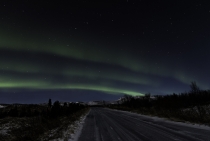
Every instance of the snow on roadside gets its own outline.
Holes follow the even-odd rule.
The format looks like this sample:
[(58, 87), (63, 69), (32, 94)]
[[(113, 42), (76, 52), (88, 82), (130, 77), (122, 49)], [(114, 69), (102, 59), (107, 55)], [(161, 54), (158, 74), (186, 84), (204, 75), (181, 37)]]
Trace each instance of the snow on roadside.
[(142, 115), (142, 114), (132, 112), (119, 110), (115, 109), (109, 109), (107, 108), (105, 109), (117, 111), (128, 114), (129, 115), (133, 115), (138, 116), (144, 118), (148, 118), (154, 121), (164, 122), (178, 125), (183, 126), (195, 128), (199, 129), (210, 130), (210, 126), (205, 125), (201, 124), (197, 124), (188, 122), (184, 122), (172, 121), (168, 119), (155, 116)]
[[(73, 123), (74, 124), (69, 125), (67, 130), (63, 132), (63, 137), (61, 138), (53, 139), (49, 141), (61, 141), (65, 140), (72, 141), (77, 141), (80, 135), (81, 131), (83, 127), (83, 125), (87, 115), (88, 115), (90, 111), (84, 115), (80, 117), (81, 118)], [(55, 131), (56, 133), (56, 128), (53, 133), (53, 131), (51, 131), (52, 135), (51, 133), (52, 137), (54, 134)]]
[(76, 124), (75, 127), (77, 128), (74, 130), (74, 134), (72, 134), (70, 139), (67, 141), (77, 141), (81, 133), (85, 120), (88, 114), (90, 113), (91, 109), (90, 109), (88, 113), (81, 118), (80, 119)]
[(9, 135), (8, 132), (10, 132), (12, 129), (17, 128), (15, 129), (20, 128), (20, 125), (16, 124), (18, 123), (13, 123), (11, 120), (10, 122), (3, 124), (1, 124), (0, 129), (0, 135)]
[(3, 125), (0, 129), (0, 135), (8, 135), (7, 131), (8, 133), (10, 131), (10, 127), (9, 127), (5, 125)]
[(7, 106), (0, 105), (0, 108), (5, 108)]

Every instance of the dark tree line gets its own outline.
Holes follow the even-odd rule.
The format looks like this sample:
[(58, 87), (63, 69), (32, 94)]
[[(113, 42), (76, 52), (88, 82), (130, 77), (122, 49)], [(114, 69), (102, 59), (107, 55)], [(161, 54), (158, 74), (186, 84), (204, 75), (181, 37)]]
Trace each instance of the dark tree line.
[(86, 106), (80, 104), (72, 103), (68, 103), (70, 104), (65, 103), (61, 106), (60, 102), (59, 101), (55, 101), (52, 106), (51, 98), (50, 100), (49, 98), (48, 106), (36, 105), (37, 104), (21, 105), (10, 105), (4, 108), (0, 109), (0, 118), (9, 117), (29, 117), (42, 116), (50, 118), (53, 118), (61, 116), (67, 116), (72, 114), (80, 110), (85, 108)]
[(146, 94), (144, 97), (140, 98), (136, 98), (131, 96), (125, 95), (121, 104), (113, 105), (112, 108), (115, 108), (123, 110), (135, 110), (143, 114), (149, 114), (167, 117), (171, 116), (183, 119), (194, 121), (202, 121), (200, 122), (206, 121), (210, 123), (210, 90), (200, 90), (196, 83), (192, 82), (190, 86), (191, 88), (192, 89), (188, 92), (183, 93), (179, 94), (163, 95), (159, 95), (153, 96), (153, 98), (150, 97), (150, 94)]
[(198, 86), (197, 86), (195, 82), (192, 82), (190, 86), (191, 86), (191, 90), (192, 91), (179, 94), (176, 94), (174, 93), (170, 95), (155, 95), (152, 99), (149, 93), (147, 94), (145, 94), (145, 96), (140, 98), (136, 98), (128, 95), (125, 95), (121, 105), (124, 106), (132, 108), (136, 108), (145, 107), (147, 108), (154, 107), (165, 109), (175, 109), (188, 108), (198, 106), (206, 105), (210, 104), (210, 90), (200, 90)]

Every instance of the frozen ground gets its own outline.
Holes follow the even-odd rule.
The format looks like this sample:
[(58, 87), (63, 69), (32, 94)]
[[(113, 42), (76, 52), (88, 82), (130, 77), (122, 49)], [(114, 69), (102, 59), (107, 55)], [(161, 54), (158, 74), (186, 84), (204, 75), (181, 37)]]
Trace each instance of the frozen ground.
[[(80, 119), (72, 123), (73, 122), (66, 122), (62, 123), (65, 125), (62, 126), (62, 125), (55, 129), (51, 130), (48, 131), (41, 136), (39, 140), (42, 141), (46, 140), (57, 141), (73, 141), (77, 139), (78, 137), (87, 114), (82, 116), (81, 115)], [(30, 127), (32, 126), (31, 123), (32, 120), (28, 118), (21, 118), (10, 117), (6, 118), (0, 119), (0, 140), (5, 140), (3, 141), (11, 140), (12, 137), (15, 137), (21, 135), (21, 134), (20, 134), (15, 134), (14, 130), (26, 132), (25, 131), (24, 129), (29, 129), (26, 127)], [(68, 120), (66, 119), (60, 119), (63, 120)], [(24, 127), (22, 126), (24, 123)], [(23, 135), (25, 135), (26, 134), (22, 134)], [(36, 135), (35, 139), (37, 137)], [(67, 124), (64, 123), (69, 123)]]
[(72, 134), (70, 139), (68, 140), (71, 141), (77, 141), (81, 133), (85, 120), (87, 116), (90, 112), (88, 112), (85, 116), (81, 117), (81, 118), (74, 127), (75, 127), (74, 134)]
[(125, 113), (129, 115), (133, 115), (138, 116), (141, 118), (148, 118), (154, 121), (164, 122), (173, 124), (186, 126), (194, 128), (209, 130), (210, 130), (210, 126), (198, 124), (196, 124), (188, 122), (177, 122), (169, 120), (169, 119), (157, 117), (158, 116), (150, 116), (138, 114), (132, 112), (124, 111), (117, 110), (113, 109), (108, 109), (107, 107), (107, 110), (119, 111), (120, 112)]
[(108, 109), (102, 108), (92, 108), (85, 121), (83, 128), (79, 137), (77, 141), (176, 141), (210, 141), (210, 127), (202, 125), (194, 125), (189, 123), (185, 123), (170, 121), (166, 119), (162, 118), (146, 116), (128, 112)]
[[(82, 126), (83, 128), (84, 121), (86, 117), (89, 113), (86, 114), (86, 115), (79, 117), (81, 118), (73, 123), (74, 124), (69, 125), (67, 130), (63, 131), (63, 136), (59, 138), (51, 140), (49, 141), (62, 141), (66, 140), (71, 141), (76, 141), (78, 138), (81, 132)], [(49, 131), (52, 133), (47, 136), (54, 136), (55, 133), (56, 135), (57, 129), (53, 129), (55, 130)]]
[(0, 104), (0, 108), (5, 108), (5, 106), (1, 105)]

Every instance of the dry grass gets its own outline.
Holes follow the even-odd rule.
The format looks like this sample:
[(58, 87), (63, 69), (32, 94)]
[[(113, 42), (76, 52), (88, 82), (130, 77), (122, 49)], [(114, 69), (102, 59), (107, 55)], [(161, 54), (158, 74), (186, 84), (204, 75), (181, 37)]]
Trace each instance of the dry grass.
[(71, 124), (75, 121), (79, 119), (82, 115), (88, 111), (88, 108), (86, 108), (75, 112), (75, 113), (68, 116), (63, 116), (56, 118), (48, 118), (43, 116), (29, 117), (7, 117), (0, 119), (0, 140), (3, 141), (28, 141), (47, 140), (60, 138), (64, 137), (63, 132), (67, 130), (72, 131), (74, 130), (69, 130)]

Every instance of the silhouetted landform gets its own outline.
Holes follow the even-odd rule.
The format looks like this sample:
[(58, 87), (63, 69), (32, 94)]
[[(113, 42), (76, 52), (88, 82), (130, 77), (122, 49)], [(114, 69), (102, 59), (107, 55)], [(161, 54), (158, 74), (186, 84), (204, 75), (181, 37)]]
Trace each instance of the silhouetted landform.
[[(88, 111), (88, 106), (84, 104), (78, 103), (66, 103), (68, 102), (60, 103), (59, 101), (55, 101), (53, 104), (50, 98), (48, 104), (18, 104), (2, 105), (2, 108), (0, 108), (0, 141), (15, 141), (19, 140), (23, 141), (36, 140), (47, 140), (56, 139), (62, 136), (63, 132), (67, 130), (72, 123), (77, 120), (85, 113)], [(72, 126), (71, 132), (73, 132), (73, 128)]]
[(198, 86), (197, 86), (195, 82), (192, 82), (190, 86), (191, 88), (190, 92), (180, 93), (182, 94), (178, 94), (164, 95), (166, 96), (160, 95), (152, 96), (146, 93), (144, 97), (134, 97), (126, 95), (118, 101), (118, 104), (115, 104), (109, 105), (110, 108), (136, 112), (141, 114), (150, 115), (169, 118), (170, 119), (178, 121), (189, 121), (189, 122), (206, 124), (210, 125), (210, 90), (200, 90)]

